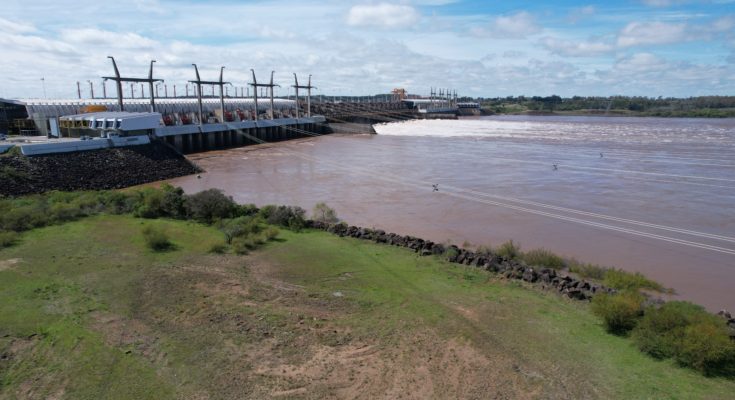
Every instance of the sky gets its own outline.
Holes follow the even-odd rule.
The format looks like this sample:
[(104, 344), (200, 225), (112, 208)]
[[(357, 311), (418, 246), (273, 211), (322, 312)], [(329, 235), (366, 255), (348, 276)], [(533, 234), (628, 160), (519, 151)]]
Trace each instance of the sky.
[[(310, 73), (316, 94), (356, 96), (383, 93), (399, 86), (414, 94), (428, 94), (431, 87), (449, 88), (464, 96), (481, 97), (514, 96), (609, 96), (613, 95), (683, 97), (706, 95), (735, 95), (735, 0), (511, 1), (440, 0), (342, 1), (134, 0), (4, 0), (0, 17), (0, 98), (44, 98), (76, 98), (78, 80), (84, 97), (90, 96), (89, 80), (99, 95), (103, 88), (100, 77), (114, 74), (108, 56), (115, 56), (122, 76), (147, 76), (149, 61), (155, 59), (155, 76), (164, 79), (171, 96), (175, 84), (180, 95), (187, 81), (194, 78), (193, 62), (198, 65), (203, 80), (217, 80), (220, 66), (225, 66), (224, 79), (239, 89), (252, 81), (249, 70), (254, 68), (259, 82), (268, 80), (273, 69), (278, 95), (293, 94), (293, 73), (297, 73), (302, 85)], [(107, 95), (114, 96), (113, 83), (107, 82)]]

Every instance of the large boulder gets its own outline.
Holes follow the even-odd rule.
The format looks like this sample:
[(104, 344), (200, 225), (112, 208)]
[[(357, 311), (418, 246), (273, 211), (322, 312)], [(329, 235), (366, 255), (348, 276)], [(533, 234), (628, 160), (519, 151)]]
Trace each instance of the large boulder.
[(538, 275), (534, 269), (532, 268), (526, 268), (522, 275), (522, 278), (524, 281), (533, 283), (537, 281), (538, 279)]

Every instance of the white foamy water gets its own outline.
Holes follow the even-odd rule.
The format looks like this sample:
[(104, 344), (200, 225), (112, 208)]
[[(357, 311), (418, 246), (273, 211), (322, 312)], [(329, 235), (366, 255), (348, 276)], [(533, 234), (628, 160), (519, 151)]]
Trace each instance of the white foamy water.
[(527, 116), (502, 116), (455, 120), (414, 120), (397, 123), (378, 124), (374, 128), (379, 135), (396, 136), (467, 137), (555, 141), (564, 142), (615, 142), (623, 144), (691, 143), (735, 147), (735, 137), (733, 130), (735, 123), (733, 119), (714, 120), (710, 119), (685, 119), (598, 117), (532, 117), (532, 121)]

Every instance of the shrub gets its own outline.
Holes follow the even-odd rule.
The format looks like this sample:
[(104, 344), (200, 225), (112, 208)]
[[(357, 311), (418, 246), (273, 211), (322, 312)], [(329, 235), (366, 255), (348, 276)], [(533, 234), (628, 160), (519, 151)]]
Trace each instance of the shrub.
[(522, 253), (521, 258), (528, 265), (544, 267), (556, 269), (560, 269), (564, 268), (566, 264), (562, 258), (548, 250), (541, 248)]
[(168, 235), (161, 229), (151, 225), (149, 225), (144, 228), (142, 232), (146, 243), (148, 247), (155, 251), (164, 251), (169, 250), (173, 248), (173, 243), (169, 239)]
[(135, 217), (150, 218), (157, 218), (164, 215), (162, 210), (163, 198), (164, 196), (162, 192), (153, 188), (145, 188), (137, 192), (138, 198), (137, 206), (134, 212)]
[(592, 302), (592, 312), (603, 319), (606, 330), (611, 333), (620, 335), (625, 334), (635, 327), (639, 317), (642, 315), (642, 304), (644, 300), (643, 296), (637, 292), (627, 291), (612, 295), (605, 293), (599, 293), (594, 296)]
[(314, 206), (313, 213), (313, 219), (320, 222), (327, 223), (337, 223), (339, 220), (334, 209), (333, 209), (328, 206), (323, 202), (319, 202)]
[(735, 375), (735, 346), (729, 337), (724, 320), (708, 313), (703, 307), (687, 302), (673, 301), (665, 304), (658, 309), (648, 308), (644, 316), (633, 331), (631, 336), (640, 350), (656, 358), (675, 358), (680, 365), (693, 368), (709, 375), (723, 374), (728, 375)]
[(40, 227), (48, 224), (45, 204), (38, 203), (34, 204), (24, 205), (12, 208), (7, 212), (0, 216), (2, 222), (0, 227), (5, 230), (12, 230), (18, 232), (28, 230), (36, 227)]
[(272, 209), (268, 209), (267, 222), (273, 225), (277, 225), (288, 228), (295, 231), (300, 231), (305, 225), (304, 214), (305, 216), (305, 210), (297, 206), (279, 206)]
[(574, 259), (570, 259), (568, 262), (569, 271), (577, 274), (581, 277), (599, 280), (604, 280), (606, 272), (608, 268), (593, 264), (585, 263), (581, 263)]
[(257, 248), (258, 244), (252, 237), (238, 237), (233, 240), (232, 245), (233, 250), (238, 254), (242, 255), (247, 254), (253, 249)]
[(270, 241), (276, 239), (279, 234), (280, 233), (278, 229), (274, 227), (267, 227), (262, 233), (263, 237), (268, 241)]
[(131, 194), (117, 191), (110, 191), (106, 192), (102, 192), (99, 197), (100, 201), (104, 204), (106, 210), (113, 214), (125, 214), (133, 212), (138, 207), (138, 200), (135, 194)]
[(232, 219), (220, 220), (218, 223), (218, 228), (222, 231), (225, 236), (225, 240), (229, 245), (234, 238), (259, 233), (261, 229), (257, 219), (253, 217), (237, 217), (239, 218)]
[(169, 184), (163, 184), (160, 189), (163, 193), (163, 200), (161, 207), (164, 215), (173, 218), (184, 218), (186, 214), (184, 192), (181, 187), (175, 187)]
[(19, 236), (16, 232), (12, 231), (0, 231), (0, 249), (14, 245), (17, 241)]
[(231, 197), (225, 195), (221, 190), (215, 189), (209, 189), (192, 195), (188, 195), (184, 197), (184, 205), (188, 216), (200, 222), (210, 224), (216, 220), (226, 218), (230, 218), (234, 216), (237, 209), (237, 205)]
[(258, 212), (261, 218), (267, 221), (270, 217), (276, 211), (277, 207), (278, 206), (272, 205), (267, 205), (263, 207), (262, 207)]
[(610, 268), (605, 270), (603, 282), (606, 286), (621, 290), (626, 290), (649, 289), (661, 292), (665, 291), (665, 288), (661, 284), (650, 279), (638, 272), (633, 273), (614, 268)]
[(492, 255), (494, 252), (491, 245), (481, 245), (477, 247), (475, 253), (480, 254), (484, 254), (482, 255), (488, 256)]
[(227, 252), (227, 245), (224, 243), (216, 243), (212, 245), (211, 245), (208, 253), (223, 254)]
[(672, 301), (666, 303), (657, 309), (649, 307), (631, 336), (640, 350), (656, 358), (666, 358), (673, 357), (676, 353), (677, 343), (681, 341), (686, 327), (695, 319), (698, 314), (704, 313), (704, 308), (688, 302)]
[(735, 375), (735, 345), (727, 333), (725, 326), (717, 317), (710, 316), (719, 320), (706, 319), (687, 326), (684, 330), (680, 345), (677, 349), (676, 359), (679, 364), (695, 369), (707, 375), (724, 375), (731, 376)]
[(511, 240), (510, 240), (500, 245), (496, 250), (496, 253), (500, 256), (509, 259), (514, 259), (518, 258), (521, 254), (520, 249), (520, 245), (516, 244)]
[(238, 216), (253, 216), (258, 214), (259, 210), (257, 206), (253, 204), (245, 204), (243, 205), (237, 205), (236, 214)]
[(47, 216), (49, 220), (48, 223), (61, 223), (78, 219), (79, 218), (88, 214), (78, 207), (73, 204), (65, 203), (55, 203), (49, 207)]

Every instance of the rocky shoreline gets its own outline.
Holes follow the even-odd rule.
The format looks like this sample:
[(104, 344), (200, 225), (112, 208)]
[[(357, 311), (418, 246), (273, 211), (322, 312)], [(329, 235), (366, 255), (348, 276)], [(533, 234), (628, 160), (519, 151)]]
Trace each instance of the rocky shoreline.
[[(309, 220), (307, 226), (316, 229), (323, 230), (341, 237), (350, 237), (390, 245), (408, 248), (422, 256), (445, 255), (449, 262), (483, 269), (487, 271), (496, 273), (507, 279), (521, 280), (531, 284), (540, 285), (541, 289), (555, 290), (562, 295), (574, 300), (591, 301), (595, 294), (600, 293), (614, 294), (618, 290), (596, 283), (587, 281), (551, 268), (529, 266), (514, 260), (488, 253), (478, 253), (452, 245), (448, 246), (419, 238), (410, 236), (403, 236), (393, 233), (387, 233), (382, 230), (347, 225), (343, 223), (332, 224)], [(735, 340), (735, 320), (729, 312), (722, 310), (717, 315), (725, 319), (730, 330), (730, 337)], [(648, 297), (648, 304), (663, 304), (663, 300)]]
[(567, 297), (578, 300), (591, 300), (594, 295), (601, 292), (614, 293), (617, 291), (599, 284), (578, 279), (572, 275), (564, 274), (550, 268), (528, 266), (516, 261), (495, 254), (485, 253), (478, 253), (452, 245), (448, 246), (419, 238), (410, 236), (403, 236), (393, 233), (343, 224), (327, 224), (317, 221), (311, 221), (310, 227), (326, 231), (342, 237), (349, 237), (412, 249), (421, 256), (446, 255), (448, 262), (479, 268), (499, 274), (508, 279), (514, 279), (541, 284), (546, 288), (553, 288)]
[(197, 167), (172, 148), (162, 143), (154, 142), (146, 145), (133, 146), (98, 150), (27, 157), (22, 155), (7, 155), (0, 157), (0, 196), (17, 196), (40, 193), (54, 190), (67, 191), (117, 189), (193, 174), (199, 171)]

